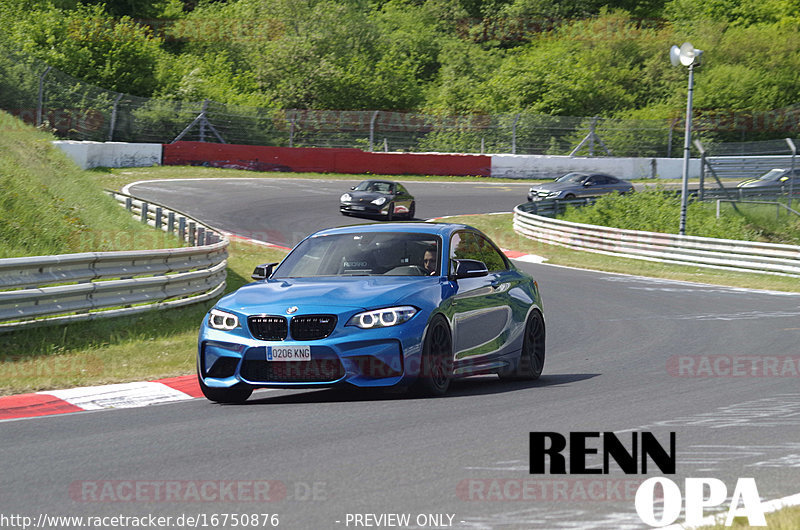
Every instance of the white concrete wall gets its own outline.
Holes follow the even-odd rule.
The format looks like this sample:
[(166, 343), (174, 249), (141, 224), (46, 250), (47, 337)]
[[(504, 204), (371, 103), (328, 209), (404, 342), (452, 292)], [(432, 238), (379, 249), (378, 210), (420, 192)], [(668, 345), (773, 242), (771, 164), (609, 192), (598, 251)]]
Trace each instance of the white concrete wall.
[[(576, 157), (548, 155), (522, 155), (498, 154), (492, 156), (491, 176), (497, 177), (543, 179), (552, 179), (572, 171), (594, 171), (607, 173), (625, 179), (648, 178), (682, 178), (683, 158), (648, 158)], [(690, 159), (689, 177), (700, 177), (700, 159)]]
[(96, 167), (143, 167), (160, 165), (162, 156), (162, 144), (146, 143), (102, 142), (80, 141), (54, 141), (53, 144), (58, 147), (71, 157), (79, 167), (86, 169)]

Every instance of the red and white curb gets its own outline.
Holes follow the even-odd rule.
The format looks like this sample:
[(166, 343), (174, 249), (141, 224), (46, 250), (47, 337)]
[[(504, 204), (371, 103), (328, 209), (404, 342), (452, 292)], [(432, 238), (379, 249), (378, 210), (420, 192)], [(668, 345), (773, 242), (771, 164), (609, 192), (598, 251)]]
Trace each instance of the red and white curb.
[(187, 400), (203, 396), (195, 375), (190, 375), (151, 381), (126, 383), (48, 391), (0, 397), (0, 421), (106, 409), (133, 408), (162, 403)]

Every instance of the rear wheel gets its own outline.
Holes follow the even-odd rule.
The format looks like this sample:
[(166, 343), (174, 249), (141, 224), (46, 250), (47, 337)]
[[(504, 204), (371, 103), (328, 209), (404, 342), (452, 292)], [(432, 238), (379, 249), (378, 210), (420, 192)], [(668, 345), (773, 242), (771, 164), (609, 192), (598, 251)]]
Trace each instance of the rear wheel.
[(533, 310), (527, 320), (524, 333), (522, 349), (516, 370), (512, 372), (500, 374), (500, 378), (506, 380), (534, 380), (539, 378), (542, 372), (545, 359), (545, 328), (544, 321), (541, 314), (538, 310)]
[(428, 396), (441, 396), (445, 394), (449, 386), (452, 374), (453, 357), (452, 348), (452, 340), (449, 327), (443, 316), (436, 316), (431, 322), (424, 342), (419, 375), (416, 388), (420, 394)]
[(249, 398), (253, 391), (252, 387), (244, 383), (238, 383), (232, 387), (222, 388), (209, 387), (205, 385), (201, 377), (198, 375), (198, 381), (202, 392), (205, 397), (211, 401), (219, 403), (243, 403)]

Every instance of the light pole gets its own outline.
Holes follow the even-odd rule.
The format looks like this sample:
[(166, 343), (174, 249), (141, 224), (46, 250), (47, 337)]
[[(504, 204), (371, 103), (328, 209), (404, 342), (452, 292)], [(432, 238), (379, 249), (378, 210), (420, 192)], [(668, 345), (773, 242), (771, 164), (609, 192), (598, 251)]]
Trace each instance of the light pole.
[(690, 153), (692, 118), (693, 80), (693, 70), (695, 65), (699, 65), (701, 56), (703, 52), (694, 48), (689, 42), (685, 42), (679, 47), (673, 45), (670, 50), (670, 59), (673, 66), (677, 66), (681, 64), (688, 67), (689, 71), (688, 89), (683, 159), (682, 187), (680, 221), (679, 230), (680, 235), (685, 235), (686, 215), (688, 196), (688, 180)]

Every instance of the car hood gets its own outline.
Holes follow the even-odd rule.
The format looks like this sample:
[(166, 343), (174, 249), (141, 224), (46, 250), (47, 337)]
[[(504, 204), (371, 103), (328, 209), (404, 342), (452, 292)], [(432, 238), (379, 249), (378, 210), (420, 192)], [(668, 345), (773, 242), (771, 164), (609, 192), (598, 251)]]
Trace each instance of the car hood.
[(359, 191), (350, 191), (346, 193), (348, 193), (354, 201), (361, 200), (366, 200), (371, 201), (384, 196), (387, 200), (391, 198), (391, 195), (382, 193), (375, 192)]
[(542, 191), (560, 191), (577, 188), (582, 186), (579, 184), (572, 183), (552, 182), (540, 184), (531, 187), (531, 190)]
[(219, 300), (218, 307), (247, 314), (260, 313), (271, 313), (284, 314), (289, 307), (298, 306), (298, 314), (316, 311), (312, 308), (366, 309), (391, 306), (401, 301), (407, 302), (425, 290), (438, 291), (439, 277), (380, 276), (376, 277), (351, 277), (297, 278), (263, 281), (249, 284)]

